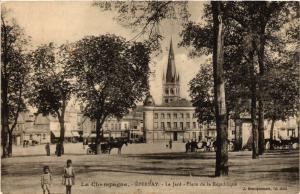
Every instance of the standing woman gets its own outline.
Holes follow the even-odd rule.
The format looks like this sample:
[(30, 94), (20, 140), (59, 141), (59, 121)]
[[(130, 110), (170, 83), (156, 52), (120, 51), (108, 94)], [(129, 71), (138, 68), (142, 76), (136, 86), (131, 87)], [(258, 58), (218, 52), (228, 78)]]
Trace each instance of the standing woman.
[(75, 182), (75, 174), (74, 170), (72, 166), (72, 162), (69, 158), (67, 161), (67, 165), (65, 169), (64, 170), (63, 183), (66, 187), (66, 194), (71, 194), (71, 189), (73, 184), (74, 186)]

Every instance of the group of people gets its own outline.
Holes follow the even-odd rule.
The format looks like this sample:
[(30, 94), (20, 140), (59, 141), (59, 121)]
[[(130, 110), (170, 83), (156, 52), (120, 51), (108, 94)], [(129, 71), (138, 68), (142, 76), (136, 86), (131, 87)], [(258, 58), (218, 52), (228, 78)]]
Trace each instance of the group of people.
[(24, 148), (29, 146), (29, 145), (33, 146), (31, 145), (35, 145), (34, 144), (33, 140), (29, 139), (30, 140), (23, 140), (23, 146)]
[[(67, 161), (67, 165), (64, 169), (64, 173), (62, 178), (62, 184), (66, 186), (66, 194), (71, 194), (71, 189), (73, 184), (74, 186), (75, 182), (75, 174), (74, 170), (72, 166), (72, 162), (69, 158)], [(44, 166), (43, 169), (43, 173), (41, 177), (41, 187), (43, 191), (43, 194), (47, 193), (50, 194), (51, 187), (52, 183), (52, 177), (51, 172), (49, 166)]]
[[(209, 151), (214, 150), (215, 146), (215, 141), (214, 139), (209, 137), (204, 137), (206, 138), (199, 138), (199, 140), (197, 143), (196, 139), (188, 140), (185, 145), (186, 153), (190, 151), (192, 152), (196, 152), (198, 148), (199, 149), (204, 149), (205, 151)], [(199, 145), (200, 143), (200, 147)]]
[(186, 153), (189, 151), (194, 152), (198, 149), (199, 149), (198, 144), (199, 143), (195, 140), (193, 139), (190, 141), (189, 139), (185, 145)]

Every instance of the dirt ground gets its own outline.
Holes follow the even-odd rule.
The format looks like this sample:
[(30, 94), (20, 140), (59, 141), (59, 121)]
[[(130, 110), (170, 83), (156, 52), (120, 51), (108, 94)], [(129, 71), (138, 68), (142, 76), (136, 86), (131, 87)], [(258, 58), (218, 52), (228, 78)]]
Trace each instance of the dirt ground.
[(2, 160), (1, 171), (2, 175), (1, 180), (1, 190), (4, 194), (13, 193), (24, 193), (28, 194), (41, 193), (40, 179), (44, 164), (49, 166), (53, 176), (53, 182), (51, 188), (51, 193), (65, 193), (65, 189), (62, 183), (62, 175), (66, 160), (71, 159), (76, 172), (76, 182), (72, 189), (72, 194), (115, 193), (151, 194), (162, 193), (244, 193), (282, 193), (295, 194), (299, 192), (299, 150), (285, 150), (268, 152), (256, 160), (251, 159), (251, 152), (247, 151), (239, 152), (230, 152), (229, 157), (229, 163), (230, 173), (228, 177), (214, 178), (215, 152), (184, 153), (184, 144), (180, 143), (174, 143), (172, 150), (166, 148), (165, 144), (131, 144), (123, 148), (121, 155), (117, 155), (117, 150), (114, 150), (111, 155), (106, 154), (98, 155), (87, 155), (82, 144), (65, 144), (65, 150), (66, 154), (61, 157), (56, 157), (53, 152), (54, 150), (54, 145), (51, 146), (52, 156), (45, 156), (44, 146), (42, 145), (25, 148), (19, 147), (14, 147), (14, 157)]

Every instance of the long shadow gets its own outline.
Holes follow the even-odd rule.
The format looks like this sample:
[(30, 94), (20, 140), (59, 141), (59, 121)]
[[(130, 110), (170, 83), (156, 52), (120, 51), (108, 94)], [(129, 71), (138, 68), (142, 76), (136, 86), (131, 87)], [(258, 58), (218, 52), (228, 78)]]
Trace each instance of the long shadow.
[[(146, 168), (142, 167), (144, 168), (132, 169), (127, 170), (115, 169), (85, 169), (77, 170), (77, 174), (86, 173), (104, 172), (129, 173), (136, 174), (149, 175), (153, 175), (172, 176), (183, 176), (188, 177), (186, 176), (201, 177), (216, 177), (210, 174), (195, 174), (194, 170), (196, 168), (190, 169), (191, 171), (186, 170), (184, 171), (177, 171), (181, 168), (177, 169), (175, 168), (173, 171), (169, 169), (151, 167)], [(177, 173), (172, 173), (172, 172), (176, 172)], [(193, 171), (193, 173), (190, 172)]]
[(153, 153), (151, 154), (139, 154), (125, 155), (125, 157), (132, 158), (132, 157), (144, 159), (164, 160), (178, 160), (182, 159), (186, 160), (199, 159), (207, 159), (205, 160), (215, 159), (215, 157), (210, 155), (204, 154), (192, 153), (194, 154), (186, 153)]
[(244, 172), (251, 173), (269, 173), (276, 172), (274, 173), (282, 172), (295, 173), (293, 172), (298, 173), (299, 173), (299, 167), (292, 167), (288, 168), (277, 169), (267, 170), (256, 170), (246, 171)]

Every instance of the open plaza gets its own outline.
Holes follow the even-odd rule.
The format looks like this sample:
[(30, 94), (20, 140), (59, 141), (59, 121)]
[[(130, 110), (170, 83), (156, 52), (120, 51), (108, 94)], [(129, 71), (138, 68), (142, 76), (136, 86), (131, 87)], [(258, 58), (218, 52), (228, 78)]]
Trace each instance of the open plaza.
[(69, 143), (65, 145), (65, 155), (58, 157), (54, 155), (55, 145), (51, 145), (51, 156), (46, 156), (44, 145), (30, 146), (26, 148), (20, 147), (14, 147), (13, 158), (2, 159), (2, 172), (1, 189), (4, 194), (23, 193), (27, 194), (42, 193), (40, 182), (40, 178), (42, 174), (44, 165), (48, 165), (53, 176), (53, 183), (51, 187), (51, 193), (65, 193), (65, 188), (62, 184), (63, 169), (66, 164), (67, 159), (71, 159), (76, 173), (75, 184), (72, 189), (72, 193), (78, 194), (89, 193), (169, 193), (213, 193), (266, 193), (271, 190), (274, 193), (298, 193), (299, 189), (299, 150), (280, 150), (268, 151), (258, 159), (251, 159), (251, 151), (229, 152), (229, 176), (224, 178), (220, 177), (218, 178), (214, 177), (215, 161), (215, 152), (203, 152), (185, 153), (184, 143), (174, 143), (171, 150), (164, 143), (146, 144), (129, 144), (123, 147), (121, 156), (117, 154), (117, 149), (112, 150), (111, 154), (91, 155), (86, 154), (87, 147), (83, 148), (83, 145), (79, 143)]

